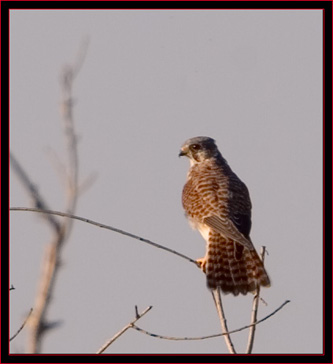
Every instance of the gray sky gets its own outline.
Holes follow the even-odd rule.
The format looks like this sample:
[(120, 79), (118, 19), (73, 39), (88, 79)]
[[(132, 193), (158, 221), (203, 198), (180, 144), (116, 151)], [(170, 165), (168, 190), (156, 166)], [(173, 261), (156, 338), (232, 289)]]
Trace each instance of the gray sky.
[[(212, 136), (234, 171), (248, 186), (253, 204), (252, 239), (258, 251), (263, 244), (267, 247), (266, 267), (272, 281), (272, 287), (261, 291), (268, 306), (260, 305), (259, 319), (267, 315), (288, 299), (292, 302), (257, 328), (254, 353), (320, 353), (322, 349), (322, 10), (172, 10), (34, 11), (14, 10), (10, 15), (10, 147), (52, 209), (63, 211), (65, 207), (64, 181), (57, 160), (65, 161), (66, 155), (61, 121), (59, 76), (63, 66), (74, 61), (82, 40), (89, 36), (87, 56), (74, 85), (76, 131), (79, 136), (80, 182), (95, 175), (94, 183), (80, 196), (76, 214), (140, 235), (196, 259), (204, 255), (205, 244), (199, 233), (191, 230), (185, 218), (181, 204), (181, 193), (189, 165), (187, 160), (178, 158), (179, 147), (188, 138), (200, 135)], [(137, 325), (156, 334), (172, 336), (202, 336), (221, 332), (218, 317), (203, 274), (195, 266), (176, 256), (123, 236), (76, 221), (73, 232), (64, 250), (61, 269), (48, 318), (63, 323), (46, 336), (43, 348), (44, 353), (93, 353), (108, 339), (134, 318), (134, 305), (141, 311), (151, 304), (153, 309)], [(36, 213), (11, 212), (10, 282), (15, 286), (10, 303), (11, 334), (17, 330), (34, 301), (43, 250), (51, 238), (51, 231)], [(131, 330), (121, 337), (108, 349), (106, 353), (227, 353), (224, 340), (220, 338), (193, 342), (179, 342), (158, 340)], [(224, 304), (230, 330), (250, 323), (252, 296), (233, 297), (224, 295)], [(30, 206), (31, 202), (15, 175), (11, 174), (10, 206)], [(26, 328), (11, 344), (11, 352), (23, 352), (26, 340)], [(241, 354), (246, 348), (247, 330), (234, 335), (234, 344)]]

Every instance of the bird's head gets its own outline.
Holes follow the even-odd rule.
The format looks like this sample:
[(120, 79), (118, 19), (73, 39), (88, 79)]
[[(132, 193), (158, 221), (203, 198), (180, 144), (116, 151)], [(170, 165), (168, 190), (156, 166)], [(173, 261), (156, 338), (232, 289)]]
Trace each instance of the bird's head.
[(201, 162), (210, 158), (215, 157), (219, 154), (219, 152), (214, 139), (207, 137), (199, 136), (201, 137), (195, 137), (187, 140), (182, 146), (180, 151), (179, 156), (186, 156), (190, 159), (191, 165)]

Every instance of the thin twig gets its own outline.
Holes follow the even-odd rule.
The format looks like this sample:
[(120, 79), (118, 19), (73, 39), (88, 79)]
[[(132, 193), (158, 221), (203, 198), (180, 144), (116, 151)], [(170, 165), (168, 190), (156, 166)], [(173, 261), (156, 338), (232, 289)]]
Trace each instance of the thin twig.
[(98, 222), (71, 214), (50, 210), (40, 210), (35, 208), (19, 207), (11, 207), (10, 210), (13, 211), (25, 211), (41, 213), (51, 214), (65, 217), (77, 220), (103, 228), (132, 238), (153, 246), (157, 248), (162, 249), (178, 256), (189, 261), (189, 262), (194, 263), (197, 267), (197, 262), (187, 256), (176, 251), (156, 243), (149, 240), (133, 234)]
[(72, 68), (73, 72), (73, 80), (75, 79), (80, 71), (85, 60), (90, 41), (89, 36), (85, 36), (82, 40), (74, 61)]
[(221, 290), (219, 287), (212, 291), (213, 298), (218, 312), (218, 314), (220, 321), (223, 335), (228, 349), (230, 354), (236, 354), (236, 352), (228, 332), (227, 322), (225, 316), (222, 303)]
[(26, 324), (33, 310), (33, 308), (31, 308), (28, 314), (23, 323), (19, 329), (17, 331), (9, 340), (10, 341), (12, 341), (22, 330)]
[(152, 306), (149, 306), (140, 314), (139, 315), (136, 309), (136, 318), (127, 325), (109, 340), (96, 352), (96, 354), (100, 354), (104, 352), (114, 341), (130, 328), (133, 327), (134, 323), (136, 322), (142, 317), (149, 311), (152, 309)]
[(15, 290), (15, 288), (12, 284), (9, 289), (9, 291), (14, 290)]
[[(33, 201), (34, 206), (38, 209), (43, 210), (48, 210), (47, 204), (40, 194), (35, 184), (31, 180), (28, 175), (15, 157), (11, 152), (10, 155), (10, 166), (16, 174), (18, 178), (26, 189), (28, 193), (31, 197)], [(44, 217), (48, 222), (53, 229), (54, 229), (55, 233), (59, 233), (60, 229), (60, 224), (54, 216), (50, 215), (45, 215)]]
[[(257, 316), (259, 304), (260, 296), (260, 288), (259, 284), (256, 290), (255, 295), (253, 299), (252, 311), (251, 318), (251, 323), (252, 325), (249, 331), (248, 342), (246, 351), (247, 355), (252, 353), (255, 335), (256, 327), (257, 326), (253, 324), (257, 321)], [(261, 251), (261, 259), (264, 265), (264, 260), (266, 248), (265, 246), (262, 246)]]
[(262, 319), (252, 324), (241, 327), (241, 328), (230, 331), (223, 333), (215, 334), (206, 336), (196, 337), (174, 337), (161, 335), (149, 332), (135, 325), (132, 326), (132, 328), (142, 333), (150, 336), (156, 338), (165, 340), (184, 341), (188, 340), (189, 341), (202, 340), (214, 338), (219, 337), (224, 335), (228, 335), (236, 333), (242, 331), (251, 327), (259, 324), (276, 314), (279, 311), (287, 304), (291, 301), (287, 300), (270, 314), (265, 317)]

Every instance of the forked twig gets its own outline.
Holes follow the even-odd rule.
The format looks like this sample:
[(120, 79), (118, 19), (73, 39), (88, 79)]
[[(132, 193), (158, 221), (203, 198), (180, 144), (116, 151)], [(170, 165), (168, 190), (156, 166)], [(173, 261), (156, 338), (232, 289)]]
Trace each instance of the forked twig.
[(136, 308), (136, 318), (132, 321), (116, 334), (101, 347), (96, 353), (97, 354), (101, 354), (117, 339), (124, 333), (129, 329), (133, 327), (135, 322), (136, 322), (142, 317), (149, 311), (152, 309), (152, 306), (148, 306), (141, 314), (138, 313)]
[(227, 333), (222, 333), (204, 336), (198, 337), (175, 337), (156, 334), (145, 330), (135, 325), (133, 325), (133, 329), (134, 329), (142, 333), (152, 337), (165, 340), (182, 341), (193, 341), (209, 339), (219, 337), (224, 335), (228, 335), (236, 333), (252, 327), (252, 326), (257, 325), (263, 322), (274, 315), (279, 311), (287, 304), (291, 301), (287, 300), (275, 310), (271, 313), (262, 319), (252, 324), (241, 327), (241, 328), (226, 332)]

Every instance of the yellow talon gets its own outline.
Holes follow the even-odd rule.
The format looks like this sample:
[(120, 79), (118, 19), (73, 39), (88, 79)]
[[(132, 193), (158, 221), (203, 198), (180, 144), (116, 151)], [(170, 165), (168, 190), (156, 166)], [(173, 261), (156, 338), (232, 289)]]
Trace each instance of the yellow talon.
[(196, 262), (199, 268), (205, 273), (206, 273), (206, 257), (202, 257), (204, 258), (197, 259)]

